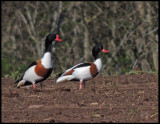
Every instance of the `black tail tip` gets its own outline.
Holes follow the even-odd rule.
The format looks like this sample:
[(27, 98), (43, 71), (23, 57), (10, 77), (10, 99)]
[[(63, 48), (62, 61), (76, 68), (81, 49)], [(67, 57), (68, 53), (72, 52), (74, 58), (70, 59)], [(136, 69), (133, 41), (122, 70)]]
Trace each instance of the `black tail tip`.
[(18, 79), (16, 82), (13, 83), (16, 84), (20, 81)]
[(61, 72), (63, 73), (59, 73), (57, 76), (56, 74), (56, 78), (58, 78), (65, 72)]

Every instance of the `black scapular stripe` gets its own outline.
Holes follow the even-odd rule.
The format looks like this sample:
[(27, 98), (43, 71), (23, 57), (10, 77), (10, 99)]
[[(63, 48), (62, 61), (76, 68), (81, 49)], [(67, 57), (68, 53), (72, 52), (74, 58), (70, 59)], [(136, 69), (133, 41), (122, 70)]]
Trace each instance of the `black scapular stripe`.
[[(83, 67), (90, 66), (92, 64), (90, 63), (84, 63), (80, 64), (74, 67), (73, 69)], [(61, 76), (64, 72), (60, 73), (55, 77), (57, 78)]]
[(83, 67), (90, 66), (92, 64), (90, 63), (83, 63), (79, 65), (78, 65), (72, 69)]

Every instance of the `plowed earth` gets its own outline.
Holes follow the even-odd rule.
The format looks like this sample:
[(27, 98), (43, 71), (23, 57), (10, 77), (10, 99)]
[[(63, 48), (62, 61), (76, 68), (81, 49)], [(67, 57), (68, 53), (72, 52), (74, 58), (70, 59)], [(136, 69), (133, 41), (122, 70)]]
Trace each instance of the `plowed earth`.
[(86, 82), (86, 86), (79, 90), (79, 82), (72, 82), (68, 81), (56, 84), (54, 79), (48, 79), (43, 82), (43, 88), (41, 89), (39, 84), (36, 85), (37, 91), (33, 91), (33, 86), (28, 86), (17, 88), (14, 83), (15, 81), (11, 79), (1, 79), (1, 122), (8, 122), (12, 123), (17, 122), (35, 122), (58, 123), (67, 123), (65, 122), (80, 123), (86, 122), (91, 123), (96, 122), (100, 123), (129, 122), (158, 122), (158, 76), (155, 74), (151, 74), (143, 73), (141, 74), (122, 75), (116, 76), (104, 76), (100, 75), (96, 77), (92, 80)]

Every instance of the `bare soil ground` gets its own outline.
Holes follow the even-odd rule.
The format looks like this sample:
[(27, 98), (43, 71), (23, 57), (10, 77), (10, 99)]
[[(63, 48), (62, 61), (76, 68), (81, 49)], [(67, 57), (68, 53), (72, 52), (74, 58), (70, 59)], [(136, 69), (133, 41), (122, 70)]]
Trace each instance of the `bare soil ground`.
[(158, 122), (158, 76), (155, 74), (149, 74), (143, 73), (141, 74), (137, 74), (114, 76), (104, 76), (100, 75), (96, 77), (92, 80), (86, 82), (86, 87), (79, 91), (79, 82), (69, 82), (69, 81), (56, 84), (54, 79), (44, 81), (44, 85), (42, 91), (40, 88), (40, 84), (36, 84), (38, 91), (34, 93), (32, 86), (28, 87), (16, 88), (14, 80), (10, 79), (1, 79), (1, 115), (1, 122), (8, 122), (12, 123), (17, 122), (35, 122), (58, 123), (67, 123), (65, 122), (81, 123), (85, 122), (92, 123), (105, 123), (136, 122)]

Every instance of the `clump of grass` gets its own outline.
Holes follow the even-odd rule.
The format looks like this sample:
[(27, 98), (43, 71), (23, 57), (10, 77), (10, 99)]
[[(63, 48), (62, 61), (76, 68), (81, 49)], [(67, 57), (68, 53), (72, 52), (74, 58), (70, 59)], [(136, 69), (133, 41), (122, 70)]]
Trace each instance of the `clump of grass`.
[(13, 72), (13, 70), (10, 74), (10, 77), (15, 80), (19, 79), (25, 71), (26, 68), (25, 65), (22, 65), (18, 67), (16, 71)]
[(22, 74), (18, 69), (16, 72), (11, 72), (11, 73), (10, 77), (16, 80), (20, 78)]
[(135, 107), (134, 105), (131, 109), (130, 113), (133, 115), (135, 115)]
[(150, 70), (145, 72), (140, 70), (132, 70), (131, 71), (124, 73), (127, 74), (125, 75), (136, 74), (146, 73), (153, 74), (157, 72)]
[(108, 82), (107, 85), (107, 87), (112, 87), (112, 82)]
[(116, 81), (110, 81), (107, 83), (107, 87), (111, 87), (109, 88), (114, 87), (118, 86), (119, 83), (118, 80)]
[(6, 74), (2, 76), (5, 78), (11, 78), (15, 80), (19, 79), (21, 77), (22, 73), (18, 70), (14, 72), (11, 72), (10, 74)]
[(10, 78), (10, 75), (9, 74), (5, 74), (4, 77), (5, 78)]
[(135, 74), (139, 74), (139, 72), (135, 70), (132, 70), (128, 72), (127, 71), (126, 75)]
[(146, 73), (153, 74), (157, 72), (154, 71), (150, 70)]

